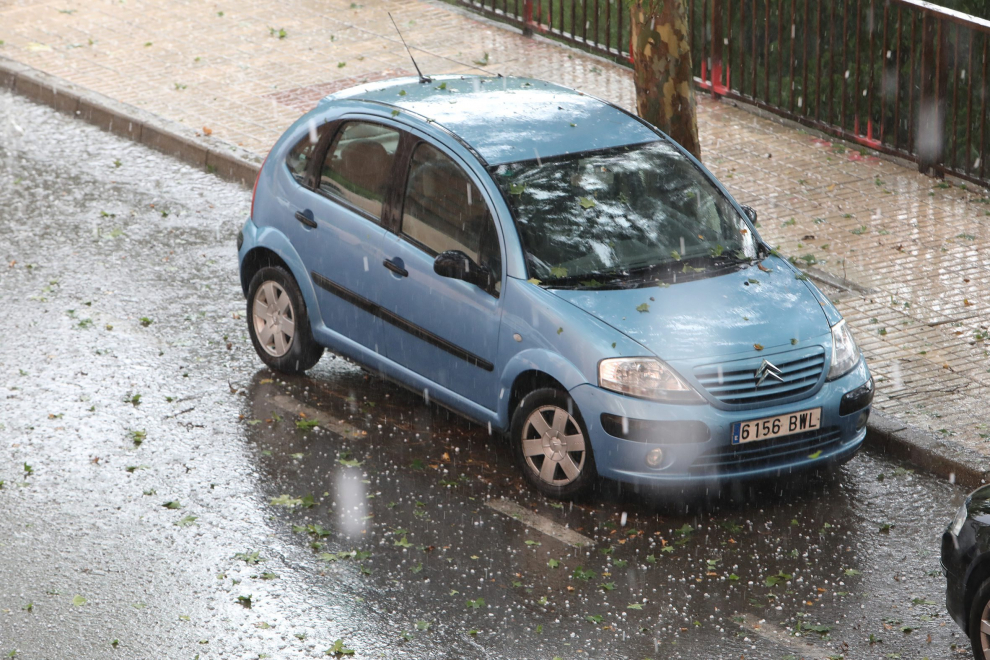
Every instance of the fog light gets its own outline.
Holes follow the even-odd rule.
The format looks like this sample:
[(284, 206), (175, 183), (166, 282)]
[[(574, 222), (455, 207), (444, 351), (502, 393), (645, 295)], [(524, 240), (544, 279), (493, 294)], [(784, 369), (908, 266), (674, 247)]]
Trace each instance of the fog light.
[(870, 411), (868, 408), (860, 413), (857, 419), (856, 426), (856, 430), (857, 432), (861, 430), (866, 427)]
[(660, 467), (664, 457), (663, 449), (659, 448), (653, 448), (646, 455), (645, 461), (648, 466), (652, 468), (658, 468)]

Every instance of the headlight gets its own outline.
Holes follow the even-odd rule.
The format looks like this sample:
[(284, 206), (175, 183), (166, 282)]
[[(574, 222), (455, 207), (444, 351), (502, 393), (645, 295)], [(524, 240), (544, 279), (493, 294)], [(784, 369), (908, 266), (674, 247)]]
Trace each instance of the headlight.
[(948, 528), (948, 529), (953, 536), (958, 536), (962, 528), (968, 517), (968, 499), (957, 511)]
[(833, 380), (846, 374), (855, 367), (859, 360), (861, 354), (845, 321), (841, 320), (831, 328), (832, 340), (832, 349), (831, 366), (828, 376), (828, 380)]
[(614, 358), (602, 360), (599, 365), (599, 384), (603, 388), (633, 396), (674, 403), (704, 403), (703, 397), (662, 362), (653, 358)]

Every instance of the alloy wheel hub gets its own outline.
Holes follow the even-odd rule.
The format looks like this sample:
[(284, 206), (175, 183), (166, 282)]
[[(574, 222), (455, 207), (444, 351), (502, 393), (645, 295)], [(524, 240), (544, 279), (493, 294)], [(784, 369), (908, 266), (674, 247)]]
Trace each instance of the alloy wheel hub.
[(558, 462), (562, 459), (565, 452), (565, 447), (559, 431), (551, 430), (544, 437), (544, 445), (551, 460)]
[(576, 420), (567, 410), (551, 405), (540, 407), (531, 413), (523, 429), (523, 452), (527, 465), (543, 482), (563, 487), (578, 478), (584, 466), (586, 450), (585, 439)]
[(277, 282), (269, 281), (260, 286), (254, 298), (254, 325), (256, 336), (266, 352), (276, 357), (280, 357), (288, 353), (291, 346), (295, 328), (294, 313), (288, 294)]

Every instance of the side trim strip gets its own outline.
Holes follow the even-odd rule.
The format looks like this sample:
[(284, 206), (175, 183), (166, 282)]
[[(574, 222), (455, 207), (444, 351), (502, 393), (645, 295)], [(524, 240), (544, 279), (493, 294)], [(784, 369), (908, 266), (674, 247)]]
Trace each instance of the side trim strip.
[(312, 270), (311, 275), (315, 283), (322, 288), (365, 311), (376, 316), (380, 316), (378, 305), (347, 289), (338, 285), (325, 277)]
[(473, 365), (490, 372), (494, 370), (494, 364), (446, 340), (367, 299), (335, 283), (323, 276), (315, 272), (311, 272), (312, 279), (318, 286), (365, 311), (430, 344)]

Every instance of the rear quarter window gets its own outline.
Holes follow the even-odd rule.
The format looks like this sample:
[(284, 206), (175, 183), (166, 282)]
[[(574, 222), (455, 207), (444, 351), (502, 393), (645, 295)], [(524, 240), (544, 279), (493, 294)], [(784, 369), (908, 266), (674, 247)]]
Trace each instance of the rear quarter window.
[(316, 129), (310, 131), (292, 148), (286, 157), (286, 165), (293, 178), (299, 183), (304, 185), (308, 166), (312, 158), (317, 146), (325, 131), (326, 124)]

